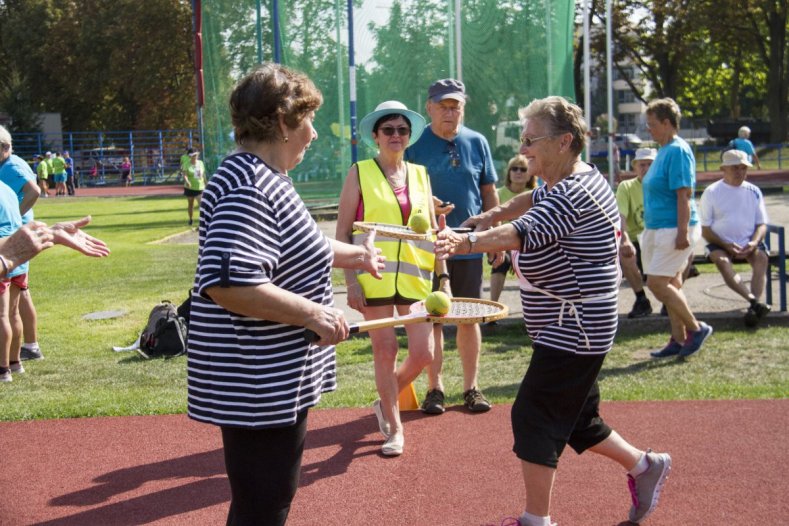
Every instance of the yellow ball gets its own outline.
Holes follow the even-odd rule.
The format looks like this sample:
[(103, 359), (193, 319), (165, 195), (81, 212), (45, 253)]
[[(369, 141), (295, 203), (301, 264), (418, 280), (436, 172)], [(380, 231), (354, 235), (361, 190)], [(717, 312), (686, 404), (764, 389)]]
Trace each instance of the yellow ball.
[(430, 293), (425, 300), (425, 307), (428, 313), (432, 315), (445, 315), (450, 311), (451, 305), (451, 300), (448, 295), (440, 291), (436, 291)]
[(424, 234), (428, 232), (430, 228), (430, 223), (429, 219), (426, 215), (417, 211), (411, 214), (408, 223), (408, 227), (415, 232), (420, 234)]

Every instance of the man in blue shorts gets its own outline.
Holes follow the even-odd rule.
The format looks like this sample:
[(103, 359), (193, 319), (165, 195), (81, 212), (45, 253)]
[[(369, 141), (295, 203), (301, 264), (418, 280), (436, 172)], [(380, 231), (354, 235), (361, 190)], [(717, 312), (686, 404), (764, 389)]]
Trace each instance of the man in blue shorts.
[[(426, 166), (430, 179), (433, 195), (446, 205), (437, 207), (437, 213), (447, 213), (447, 226), (458, 227), (468, 218), (498, 206), (499, 202), (495, 185), (497, 178), (489, 145), (484, 136), (462, 125), (466, 100), (465, 85), (456, 79), (441, 79), (429, 87), (426, 111), (432, 121), (417, 142), (406, 150), (406, 160)], [(481, 332), (478, 324), (457, 326), (456, 342), (464, 373), (463, 388), (464, 405), (472, 412), (487, 412), (492, 406), (479, 389), (477, 381), (481, 343)], [(440, 280), (449, 279), (453, 296), (461, 297), (482, 298), (483, 254), (465, 254), (448, 259), (448, 274), (438, 275), (433, 286), (436, 290)], [(444, 388), (441, 376), (443, 360), (443, 334), (440, 324), (434, 330), (436, 344), (434, 361), (428, 368), (428, 391), (420, 410), (428, 414), (440, 414), (444, 413)]]

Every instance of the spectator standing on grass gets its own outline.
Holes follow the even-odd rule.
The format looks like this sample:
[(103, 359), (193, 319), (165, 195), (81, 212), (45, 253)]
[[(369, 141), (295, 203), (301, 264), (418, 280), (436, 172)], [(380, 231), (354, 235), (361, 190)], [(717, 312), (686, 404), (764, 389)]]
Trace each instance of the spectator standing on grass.
[[(749, 303), (744, 320), (746, 326), (755, 327), (772, 309), (760, 300), (765, 288), (765, 279), (768, 263), (767, 249), (764, 243), (768, 218), (763, 196), (760, 189), (746, 180), (748, 167), (752, 166), (743, 150), (724, 151), (721, 167), (724, 177), (705, 189), (701, 198), (701, 215), (702, 235), (707, 242), (708, 257), (717, 267), (727, 285)], [(746, 286), (741, 277), (733, 268), (733, 263), (746, 262), (753, 268), (750, 288)]]
[(41, 197), (49, 197), (48, 188), (49, 165), (46, 161), (45, 157), (40, 154), (37, 157), (38, 161), (36, 165), (37, 182), (39, 187)]
[[(29, 277), (27, 264), (19, 267), (8, 284), (10, 306), (16, 306), (7, 313), (12, 330), (11, 355), (17, 361), (43, 358), (37, 339), (37, 313), (29, 289)], [(22, 224), (30, 224), (34, 219), (33, 207), (40, 195), (36, 180), (36, 176), (24, 160), (13, 154), (12, 136), (5, 127), (0, 126), (0, 181), (9, 187), (16, 197), (18, 202), (17, 206)], [(20, 365), (15, 372), (23, 372)]]
[(199, 209), (202, 194), (206, 184), (205, 173), (205, 167), (203, 161), (199, 159), (199, 152), (192, 150), (189, 154), (188, 162), (181, 166), (184, 183), (184, 194), (187, 198), (188, 202), (188, 223), (191, 227), (193, 223), (193, 212), (196, 204)]
[(47, 181), (47, 188), (54, 188), (56, 185), (54, 178), (54, 156), (52, 152), (48, 151), (45, 154), (45, 159), (44, 159), (47, 164), (47, 170), (48, 174)]
[[(498, 196), (495, 185), (497, 178), (489, 145), (484, 136), (462, 125), (467, 97), (464, 84), (456, 79), (442, 79), (432, 84), (428, 89), (426, 109), (431, 121), (418, 141), (407, 149), (405, 159), (410, 162), (425, 166), (429, 174), (433, 195), (443, 202), (451, 203), (454, 207), (436, 208), (436, 214), (448, 212), (447, 221), (450, 227), (458, 227), (467, 218), (498, 206)], [(466, 408), (473, 412), (486, 412), (492, 407), (478, 386), (479, 361), (481, 349), (481, 334), (479, 324), (465, 324), (457, 326), (456, 343), (463, 370), (463, 397)], [(482, 298), (483, 260), (481, 254), (464, 254), (447, 260), (448, 274), (439, 275), (433, 285), (434, 290), (439, 289), (441, 280), (449, 280), (452, 294), (458, 297)], [(442, 414), (445, 410), (445, 399), (442, 375), (444, 339), (442, 325), (438, 324), (434, 328), (435, 345), (433, 362), (428, 368), (428, 391), (420, 409), (427, 414)], [(504, 255), (500, 253), (496, 255), (499, 264)]]
[(654, 359), (674, 356), (687, 357), (697, 353), (714, 330), (707, 323), (698, 321), (690, 309), (682, 289), (683, 273), (693, 252), (695, 244), (701, 236), (694, 197), (695, 185), (695, 159), (689, 144), (678, 136), (681, 115), (680, 108), (673, 99), (665, 98), (650, 102), (646, 111), (647, 126), (653, 138), (660, 146), (658, 153), (643, 180), (644, 194), (644, 219), (645, 229), (641, 237), (642, 265), (647, 277), (647, 286), (657, 299), (665, 305), (671, 326), (671, 334), (668, 344), (663, 348), (650, 354)]
[(757, 169), (761, 169), (760, 162), (757, 153), (753, 144), (750, 140), (751, 131), (749, 127), (743, 125), (738, 131), (738, 137), (731, 140), (728, 146), (730, 148), (745, 152), (747, 155), (747, 160), (755, 164)]
[(132, 180), (132, 165), (129, 157), (123, 157), (122, 161), (120, 165), (121, 182), (124, 187), (130, 187)]
[[(506, 170), (504, 185), (497, 190), (500, 205), (525, 191), (534, 190), (537, 186), (537, 176), (528, 172), (528, 162), (525, 156), (521, 154), (517, 154), (509, 160)], [(492, 267), (490, 281), (490, 300), (498, 301), (504, 286), (507, 274), (512, 270), (510, 252), (505, 252), (504, 260), (500, 265)]]
[(68, 151), (63, 152), (63, 157), (66, 164), (66, 172), (67, 176), (66, 185), (67, 192), (69, 196), (74, 196), (76, 186), (74, 174), (74, 164), (73, 159)]
[[(385, 101), (362, 119), (359, 126), (361, 139), (378, 153), (372, 159), (360, 161), (351, 166), (342, 188), (335, 238), (339, 241), (358, 244), (364, 241), (366, 234), (354, 230), (353, 223), (359, 221), (407, 225), (413, 215), (419, 214), (429, 219), (432, 227), (436, 225), (431, 188), (425, 167), (404, 162), (405, 149), (418, 140), (425, 127), (424, 117), (397, 101)], [(407, 314), (411, 305), (423, 299), (431, 292), (434, 274), (446, 273), (445, 262), (435, 260), (432, 242), (424, 241), (388, 239), (382, 236), (375, 243), (392, 264), (382, 273), (383, 279), (377, 280), (370, 275), (350, 270), (345, 271), (348, 306), (362, 313), (366, 321)], [(420, 323), (405, 326), (408, 341), (406, 358), (398, 365), (399, 342), (394, 327), (380, 328), (369, 332), (373, 351), (376, 387), (380, 398), (372, 404), (380, 430), (385, 439), (380, 452), (388, 457), (403, 454), (405, 440), (403, 423), (400, 417), (398, 394), (420, 375), (423, 369), (432, 362), (434, 341), (432, 324)], [(449, 293), (449, 282), (443, 280), (443, 292)]]
[(622, 224), (622, 234), (619, 257), (623, 275), (628, 282), (636, 297), (635, 301), (627, 318), (638, 318), (648, 316), (653, 310), (644, 288), (644, 274), (641, 259), (641, 252), (639, 237), (644, 229), (644, 202), (642, 181), (649, 168), (657, 155), (657, 150), (650, 148), (642, 148), (637, 150), (632, 164), (636, 177), (621, 182), (616, 191), (616, 198)]
[(52, 157), (52, 163), (53, 175), (55, 184), (56, 196), (66, 195), (66, 183), (67, 177), (66, 166), (66, 162), (61, 152), (56, 152)]

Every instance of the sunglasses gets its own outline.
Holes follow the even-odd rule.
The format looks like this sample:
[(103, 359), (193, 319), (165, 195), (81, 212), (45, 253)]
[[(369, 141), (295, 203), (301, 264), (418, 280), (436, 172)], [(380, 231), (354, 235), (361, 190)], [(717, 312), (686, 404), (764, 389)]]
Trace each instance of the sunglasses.
[(520, 140), (521, 144), (522, 144), (527, 147), (530, 147), (535, 143), (543, 139), (555, 137), (555, 135), (545, 135), (547, 136), (543, 136), (534, 138), (530, 138), (521, 136)]
[(450, 159), (450, 166), (454, 168), (460, 166), (460, 158), (458, 150), (456, 145), (454, 141), (450, 141), (447, 146)]
[(408, 136), (412, 133), (409, 127), (403, 126), (396, 127), (390, 126), (379, 127), (379, 131), (388, 137), (392, 136), (396, 133), (400, 136)]
[(514, 166), (509, 169), (512, 171), (526, 173), (528, 169), (527, 167), (515, 166)]

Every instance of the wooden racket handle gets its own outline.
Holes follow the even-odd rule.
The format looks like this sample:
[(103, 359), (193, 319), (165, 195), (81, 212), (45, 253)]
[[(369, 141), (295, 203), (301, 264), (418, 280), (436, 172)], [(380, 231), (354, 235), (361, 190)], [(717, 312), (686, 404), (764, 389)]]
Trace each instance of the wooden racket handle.
[[(388, 327), (392, 327), (409, 324), (423, 322), (427, 321), (425, 317), (402, 317), (398, 318), (392, 317), (360, 322), (353, 324), (349, 324), (349, 334), (354, 334), (362, 332), (367, 332), (371, 330)], [(320, 340), (320, 336), (313, 331), (305, 328), (304, 338), (307, 342), (314, 343)]]

